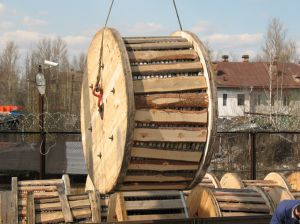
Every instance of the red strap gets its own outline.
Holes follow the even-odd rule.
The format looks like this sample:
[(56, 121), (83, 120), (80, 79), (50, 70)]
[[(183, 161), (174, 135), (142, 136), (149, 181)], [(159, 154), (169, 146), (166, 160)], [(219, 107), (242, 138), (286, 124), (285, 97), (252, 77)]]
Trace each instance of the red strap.
[(96, 87), (95, 87), (92, 92), (92, 94), (98, 98), (98, 108), (100, 109), (102, 102), (103, 93), (103, 89), (101, 87), (99, 93), (96, 92)]

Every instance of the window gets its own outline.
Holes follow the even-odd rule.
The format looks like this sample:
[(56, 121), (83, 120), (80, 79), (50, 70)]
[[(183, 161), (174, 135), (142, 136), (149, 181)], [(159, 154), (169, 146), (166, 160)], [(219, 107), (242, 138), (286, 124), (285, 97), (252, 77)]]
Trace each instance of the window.
[(274, 97), (275, 99), (275, 95), (272, 95), (271, 98), (271, 106), (274, 106), (275, 101)]
[(257, 105), (261, 105), (262, 101), (261, 103), (262, 98), (261, 100), (261, 95), (259, 95), (261, 94), (257, 95)]
[(289, 95), (285, 94), (284, 96), (283, 94), (283, 105), (285, 106), (289, 106), (290, 102), (290, 98)]
[(239, 106), (243, 106), (244, 104), (245, 99), (245, 95), (243, 94), (237, 94), (237, 105)]
[(227, 94), (223, 94), (223, 106), (226, 106), (227, 104)]

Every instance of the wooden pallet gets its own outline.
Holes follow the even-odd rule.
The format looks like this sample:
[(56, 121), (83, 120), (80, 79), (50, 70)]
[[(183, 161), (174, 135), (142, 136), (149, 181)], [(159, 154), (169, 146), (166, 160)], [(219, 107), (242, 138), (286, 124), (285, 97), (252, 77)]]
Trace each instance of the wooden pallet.
[(37, 200), (52, 197), (59, 197), (59, 190), (66, 195), (70, 195), (70, 181), (68, 175), (63, 175), (62, 179), (37, 180), (18, 181), (16, 177), (12, 178), (12, 192), (17, 192), (17, 203), (18, 207), (19, 219), (23, 222), (27, 222), (27, 217), (31, 217), (30, 213), (27, 216), (27, 212), (31, 212), (27, 209), (29, 205), (28, 202), (28, 197), (32, 201), (34, 197)]
[(187, 199), (187, 205), (190, 217), (196, 217), (200, 218), (215, 217), (238, 216), (246, 216), (273, 214), (275, 208), (272, 202), (267, 194), (261, 189), (257, 187), (250, 189), (211, 189), (199, 186), (197, 186), (192, 190)]
[(110, 198), (108, 216), (107, 222), (122, 221), (147, 221), (151, 220), (176, 219), (188, 218), (188, 214), (187, 211), (184, 197), (182, 192), (176, 191), (137, 191), (133, 192), (120, 192), (113, 194)]
[[(187, 32), (177, 32), (168, 37), (142, 37), (122, 38), (115, 29), (106, 28), (98, 32), (93, 39), (88, 52), (87, 67), (87, 73), (83, 78), (81, 101), (81, 122), (82, 140), (88, 172), (96, 188), (104, 194), (118, 190), (122, 191), (176, 189), (188, 189), (198, 184), (202, 179), (210, 162), (213, 151), (212, 145), (216, 131), (217, 106), (213, 72), (202, 43), (194, 34)], [(92, 95), (90, 84), (95, 85), (100, 70), (101, 82), (103, 89), (103, 110), (99, 110), (97, 103), (98, 98)], [(102, 50), (102, 67), (99, 71), (99, 62)]]
[(27, 207), (25, 212), (21, 214), (23, 218), (26, 214), (26, 223), (66, 223), (75, 222), (88, 223), (92, 222), (97, 223), (101, 222), (101, 203), (100, 194), (96, 192), (92, 191), (85, 194), (71, 195), (66, 195), (61, 187), (58, 187), (58, 196), (50, 196), (42, 198), (35, 198), (34, 194), (31, 193), (27, 194)]

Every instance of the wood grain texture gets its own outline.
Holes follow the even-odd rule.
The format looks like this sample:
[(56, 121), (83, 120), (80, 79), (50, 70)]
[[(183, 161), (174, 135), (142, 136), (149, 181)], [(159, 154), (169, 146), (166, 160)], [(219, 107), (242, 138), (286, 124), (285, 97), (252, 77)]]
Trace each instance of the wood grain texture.
[(133, 44), (148, 43), (165, 42), (187, 42), (187, 40), (183, 38), (179, 37), (140, 37), (126, 38), (126, 37), (122, 40), (127, 44)]
[(143, 62), (149, 62), (147, 63), (160, 61), (179, 60), (197, 60), (198, 56), (194, 50), (167, 50), (165, 51), (132, 51), (128, 52), (128, 56), (130, 61), (134, 63)]
[(138, 74), (142, 75), (149, 74), (155, 74), (174, 73), (197, 73), (202, 71), (202, 64), (199, 62), (186, 62), (184, 63), (180, 63), (160, 64), (155, 64), (143, 65), (131, 66), (132, 73), (133, 75)]
[(205, 79), (203, 76), (178, 76), (180, 77), (162, 78), (153, 78), (149, 79), (135, 80), (133, 81), (134, 91), (136, 93), (156, 93), (161, 92), (159, 93), (168, 92), (177, 92), (191, 90), (197, 90), (206, 89), (207, 87)]
[(160, 129), (140, 128), (136, 128), (134, 131), (134, 137), (133, 137), (135, 141), (156, 142), (197, 142), (201, 143), (206, 142), (207, 134), (207, 130), (204, 128), (192, 128), (178, 129), (180, 128), (174, 129)]
[(133, 44), (126, 44), (127, 51), (128, 50), (162, 50), (179, 49), (189, 49), (193, 47), (191, 43), (187, 42), (183, 42), (165, 43), (162, 42), (158, 43), (151, 43)]
[(136, 111), (134, 120), (138, 122), (149, 123), (154, 123), (163, 124), (167, 123), (178, 124), (195, 124), (202, 125), (207, 123), (207, 119), (208, 115), (207, 110), (196, 111), (180, 110), (164, 109), (166, 110), (150, 109), (140, 109)]
[(165, 94), (161, 94), (141, 95), (135, 95), (135, 103), (136, 109), (165, 109), (181, 107), (207, 107), (208, 105), (208, 97), (206, 93), (169, 93)]
[(132, 149), (131, 156), (133, 157), (148, 158), (155, 159), (159, 159), (174, 160), (179, 161), (198, 162), (201, 158), (202, 152), (179, 151), (163, 150), (147, 148), (143, 148), (133, 147)]

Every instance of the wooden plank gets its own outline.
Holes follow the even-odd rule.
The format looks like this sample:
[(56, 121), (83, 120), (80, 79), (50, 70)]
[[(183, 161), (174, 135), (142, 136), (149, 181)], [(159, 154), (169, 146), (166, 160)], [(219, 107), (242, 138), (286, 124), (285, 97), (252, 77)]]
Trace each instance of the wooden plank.
[(132, 215), (128, 216), (128, 221), (140, 221), (155, 220), (174, 219), (182, 219), (186, 218), (184, 214), (182, 213), (178, 213), (180, 214), (159, 214), (141, 215)]
[(146, 109), (141, 109), (136, 111), (134, 120), (138, 122), (149, 123), (163, 123), (184, 124), (206, 124), (207, 122), (208, 114), (206, 109), (199, 111), (178, 110), (164, 109), (166, 110)]
[(116, 197), (116, 212), (117, 220), (120, 221), (126, 221), (128, 220), (127, 213), (127, 206), (126, 208), (124, 198), (122, 193), (115, 193), (117, 194)]
[(214, 189), (212, 189), (214, 193), (214, 195), (220, 196), (222, 195), (235, 196), (248, 197), (246, 196), (257, 197), (261, 197), (261, 195), (259, 193), (255, 192), (252, 191), (252, 192), (247, 191), (245, 192), (230, 191), (220, 190), (214, 191)]
[(219, 205), (222, 211), (224, 210), (231, 211), (249, 212), (264, 212), (269, 213), (270, 210), (267, 205), (263, 204), (254, 204), (236, 203), (226, 203), (220, 202)]
[(146, 162), (144, 163), (130, 163), (128, 167), (128, 170), (145, 170), (162, 171), (170, 171), (189, 170), (196, 170), (198, 169), (198, 165), (182, 164), (169, 164), (169, 163), (165, 161), (166, 162), (162, 162), (162, 164), (154, 164)]
[(52, 179), (48, 180), (30, 180), (22, 181), (18, 181), (18, 185), (21, 186), (27, 186), (44, 185), (58, 185), (63, 183), (63, 180), (61, 179)]
[(112, 194), (109, 199), (108, 209), (107, 214), (107, 222), (115, 222), (117, 221), (116, 208), (116, 200), (117, 196), (116, 193), (114, 194)]
[(237, 202), (254, 203), (261, 203), (265, 204), (265, 202), (263, 198), (257, 197), (247, 197), (231, 196), (216, 196), (216, 198), (218, 201), (227, 202)]
[(161, 64), (157, 64), (137, 65), (131, 66), (131, 70), (133, 75), (140, 74), (140, 75), (149, 74), (155, 74), (174, 73), (197, 73), (202, 71), (202, 64), (199, 62), (183, 62), (181, 63), (177, 63)]
[(133, 44), (126, 44), (127, 51), (128, 50), (163, 50), (180, 49), (189, 49), (193, 47), (193, 46), (191, 43), (187, 42), (173, 42), (169, 43), (167, 42), (165, 43), (151, 43)]
[(179, 37), (163, 37), (165, 38), (157, 37), (152, 37), (150, 38), (123, 38), (124, 42), (124, 43), (129, 44), (133, 44), (148, 43), (165, 42), (187, 42), (187, 40), (183, 38)]
[(34, 197), (37, 199), (52, 197), (54, 197), (58, 196), (58, 192), (56, 191), (52, 192), (34, 192)]
[(73, 218), (70, 207), (66, 194), (65, 195), (64, 190), (62, 186), (59, 186), (58, 189), (58, 195), (60, 200), (62, 212), (63, 212), (64, 220), (66, 222), (72, 222), (74, 221)]
[(57, 186), (19, 186), (18, 190), (21, 191), (55, 191), (57, 190)]
[(94, 191), (90, 191), (88, 192), (91, 209), (92, 215), (92, 222), (96, 223), (100, 223), (101, 221), (101, 209), (100, 196), (99, 192)]
[(14, 223), (18, 223), (18, 182), (17, 177), (12, 177), (11, 184), (12, 201), (12, 222)]
[(135, 184), (125, 184), (122, 186), (120, 188), (121, 191), (127, 191), (144, 190), (179, 190), (184, 189), (187, 187), (187, 183), (169, 183), (151, 184), (150, 183), (144, 184), (139, 184), (133, 183)]
[[(55, 210), (61, 210), (62, 208), (61, 202), (59, 201), (60, 202), (45, 203), (35, 204), (36, 211), (37, 210), (41, 211), (48, 210), (46, 211)], [(84, 200), (70, 201), (69, 200), (69, 205), (70, 209), (74, 209), (89, 208), (91, 205), (89, 199)]]
[(130, 51), (129, 50), (128, 55), (130, 62), (138, 62), (136, 63), (143, 62), (151, 62), (164, 61), (183, 60), (196, 60), (199, 58), (195, 51), (193, 50), (171, 50), (169, 51)]
[(71, 194), (71, 190), (70, 183), (69, 175), (65, 174), (62, 176), (62, 178), (64, 186), (64, 191), (66, 195), (70, 195)]
[(140, 210), (161, 209), (182, 209), (183, 207), (181, 199), (174, 199), (170, 200), (152, 200), (134, 201), (125, 201), (125, 206), (127, 211), (130, 210)]
[(161, 94), (141, 95), (136, 95), (134, 96), (136, 109), (142, 109), (146, 108), (155, 109), (165, 109), (181, 107), (208, 107), (208, 95), (205, 93), (169, 93), (165, 94)]
[(204, 76), (178, 76), (180, 77), (160, 78), (151, 78), (147, 79), (135, 80), (133, 82), (134, 88), (134, 92), (137, 93), (147, 93), (168, 92), (175, 92), (191, 90), (198, 90), (205, 89), (207, 88), (206, 81)]
[(124, 182), (176, 182), (189, 181), (193, 179), (192, 177), (178, 176), (173, 176), (155, 175), (128, 175), (124, 178)]
[[(43, 213), (37, 213), (36, 216), (36, 223), (51, 223), (64, 222), (64, 217), (62, 212), (60, 210), (59, 212)], [(72, 211), (74, 218), (75, 219), (91, 218), (91, 210), (89, 209), (79, 209)]]
[(241, 216), (247, 216), (266, 215), (266, 213), (254, 213), (250, 212), (252, 213), (242, 212), (222, 212), (222, 214), (224, 217), (228, 217)]
[(35, 209), (34, 198), (34, 194), (32, 192), (28, 192), (27, 197), (26, 214), (26, 216), (27, 224), (35, 224)]
[(186, 128), (178, 129), (180, 128), (174, 129), (165, 129), (159, 128), (161, 129), (139, 128), (135, 128), (134, 131), (133, 139), (136, 141), (155, 142), (192, 142), (205, 143), (207, 138), (207, 129), (205, 128)]
[(156, 159), (161, 159), (172, 160), (181, 161), (198, 162), (200, 161), (202, 154), (203, 153), (198, 151), (196, 152), (184, 151), (164, 150), (155, 149), (147, 148), (143, 148), (133, 147), (131, 151), (131, 157), (147, 158)]
[(123, 192), (123, 196), (126, 197), (157, 197), (176, 196), (180, 197), (179, 191), (169, 190), (171, 191), (145, 191), (127, 192)]

